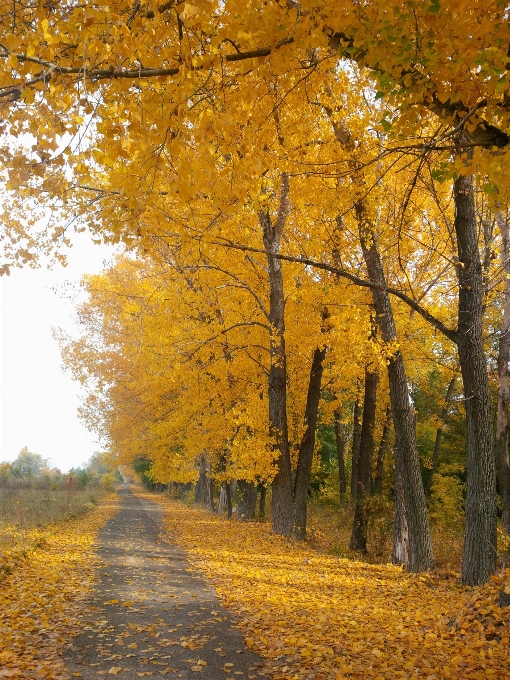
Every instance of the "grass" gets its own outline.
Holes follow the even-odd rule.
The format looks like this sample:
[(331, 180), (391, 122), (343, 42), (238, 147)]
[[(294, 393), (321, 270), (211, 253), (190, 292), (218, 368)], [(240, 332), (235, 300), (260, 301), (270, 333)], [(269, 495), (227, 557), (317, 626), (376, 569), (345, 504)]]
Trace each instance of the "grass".
[(2, 484), (0, 491), (0, 574), (12, 573), (18, 564), (40, 547), (44, 547), (52, 533), (51, 526), (87, 512), (96, 506), (106, 491), (99, 487), (94, 488), (76, 489), (43, 487), (24, 483)]

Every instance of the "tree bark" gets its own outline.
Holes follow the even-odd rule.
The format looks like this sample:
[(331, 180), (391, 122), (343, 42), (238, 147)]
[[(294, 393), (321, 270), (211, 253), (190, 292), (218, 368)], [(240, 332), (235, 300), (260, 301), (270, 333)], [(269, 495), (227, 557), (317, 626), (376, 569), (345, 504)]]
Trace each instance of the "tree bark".
[(394, 491), (395, 511), (394, 532), (392, 556), (392, 563), (405, 566), (409, 563), (409, 537), (406, 514), (402, 477), (398, 470), (398, 466), (395, 460), (395, 476)]
[(505, 275), (505, 291), (503, 317), (498, 350), (498, 404), (495, 449), (498, 478), (502, 507), (502, 527), (505, 534), (510, 534), (510, 469), (508, 449), (509, 426), (508, 419), (510, 396), (508, 373), (510, 354), (510, 262), (509, 231), (507, 218), (499, 213), (496, 219), (501, 235), (502, 248), (501, 253), (503, 271)]
[(263, 233), (263, 240), (267, 258), (269, 278), (269, 319), (271, 331), (270, 342), (270, 361), (268, 394), (270, 434), (274, 441), (278, 470), (272, 482), (273, 522), (272, 528), (275, 533), (288, 537), (292, 534), (294, 514), (291, 461), (288, 437), (287, 406), (287, 376), (285, 338), (285, 303), (282, 268), (282, 262), (273, 256), (279, 252), (284, 225), (290, 211), (289, 188), (289, 175), (282, 172), (281, 183), (280, 202), (277, 219), (273, 222), (268, 211), (259, 211), (259, 220)]
[(305, 540), (306, 536), (307, 518), (308, 492), (315, 445), (317, 421), (320, 398), (323, 369), (323, 364), (326, 354), (326, 348), (315, 348), (312, 359), (305, 411), (305, 429), (300, 446), (295, 478), (294, 497), (295, 506), (294, 529), (294, 537), (298, 540)]
[(426, 496), (430, 498), (434, 474), (436, 474), (441, 444), (443, 429), (447, 421), (448, 414), (450, 403), (453, 393), (456, 377), (454, 375), (448, 385), (443, 408), (440, 416), (441, 422), (436, 431), (436, 435), (433, 452), (432, 461), (432, 467), (427, 478), (426, 489)]
[(494, 572), (496, 556), (496, 484), (493, 428), (487, 366), (483, 345), (482, 326), (483, 304), (483, 282), (482, 269), (478, 247), (478, 236), (474, 198), (474, 181), (472, 176), (460, 176), (454, 181), (455, 221), (459, 265), (458, 270), (459, 291), (457, 344), (463, 382), (466, 414), (467, 477), (465, 538), (462, 568), (462, 582), (468, 585), (479, 585), (485, 583)]
[[(434, 568), (434, 563), (426, 503), (416, 442), (415, 421), (408, 389), (408, 385), (403, 356), (400, 350), (396, 349), (388, 359), (388, 376), (395, 435), (395, 453), (396, 465), (401, 476), (408, 535), (408, 570), (412, 572), (425, 571)], [(376, 242), (375, 233), (367, 216), (364, 201), (358, 201), (355, 206), (361, 244), (369, 278), (373, 282), (386, 287), (386, 281)], [(373, 302), (376, 312), (376, 319), (383, 341), (390, 345), (396, 342), (397, 337), (390, 297), (386, 290), (372, 289)]]
[(218, 505), (218, 509), (217, 511), (220, 516), (224, 513), (226, 506), (226, 495), (225, 484), (223, 483), (220, 488), (220, 493)]
[(371, 494), (371, 469), (374, 446), (374, 432), (377, 398), (377, 389), (379, 377), (378, 373), (367, 368), (365, 372), (365, 383), (362, 426), (360, 440), (360, 448), (357, 483), (356, 502), (350, 544), (350, 549), (366, 552), (367, 546), (367, 501)]
[(345, 441), (343, 429), (340, 420), (340, 415), (338, 411), (335, 411), (334, 417), (335, 421), (334, 425), (335, 429), (336, 449), (338, 462), (339, 484), (340, 503), (344, 501), (346, 495), (347, 485), (345, 466)]
[(195, 495), (194, 499), (195, 503), (204, 503), (206, 496), (206, 488), (208, 483), (207, 466), (207, 462), (204, 454), (199, 456), (199, 477), (195, 489)]
[(225, 484), (226, 499), (227, 513), (227, 517), (229, 520), (232, 519), (232, 500), (231, 487), (231, 483), (227, 482)]
[(258, 487), (260, 488), (259, 511), (259, 518), (262, 520), (266, 519), (265, 518), (265, 507), (267, 490), (265, 485), (262, 484)]
[(246, 493), (246, 520), (251, 520), (255, 519), (256, 512), (257, 498), (257, 485), (252, 482), (248, 482), (245, 493)]
[(362, 411), (360, 401), (358, 396), (354, 405), (353, 416), (352, 456), (351, 457), (351, 481), (350, 488), (352, 502), (356, 499), (358, 484), (358, 474), (361, 438), (362, 418)]
[[(215, 512), (214, 503), (214, 483), (212, 479), (208, 475), (208, 478), (205, 490), (205, 509)], [(209, 469), (209, 475), (210, 473), (210, 467)]]
[(246, 512), (246, 497), (245, 493), (246, 481), (240, 479), (237, 483), (237, 495), (238, 499), (237, 508), (237, 516), (239, 520), (244, 519)]
[(374, 494), (378, 495), (382, 494), (383, 487), (384, 465), (384, 460), (388, 447), (391, 422), (391, 407), (388, 406), (382, 434), (377, 457), (376, 470), (376, 474), (374, 482)]

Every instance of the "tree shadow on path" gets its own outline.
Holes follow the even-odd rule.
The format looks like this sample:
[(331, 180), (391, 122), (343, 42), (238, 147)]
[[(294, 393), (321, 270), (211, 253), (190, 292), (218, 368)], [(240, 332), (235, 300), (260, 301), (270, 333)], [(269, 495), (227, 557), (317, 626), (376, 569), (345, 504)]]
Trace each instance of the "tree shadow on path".
[(65, 662), (70, 676), (97, 679), (104, 675), (117, 675), (123, 680), (148, 676), (215, 680), (229, 678), (254, 678), (265, 677), (262, 660), (245, 646), (241, 633), (233, 627), (235, 619), (220, 603), (213, 588), (193, 570), (182, 549), (166, 542), (161, 506), (132, 494), (126, 483), (120, 491), (121, 509), (104, 527), (99, 534), (97, 551), (101, 566), (89, 610), (84, 616), (83, 632), (65, 649)]

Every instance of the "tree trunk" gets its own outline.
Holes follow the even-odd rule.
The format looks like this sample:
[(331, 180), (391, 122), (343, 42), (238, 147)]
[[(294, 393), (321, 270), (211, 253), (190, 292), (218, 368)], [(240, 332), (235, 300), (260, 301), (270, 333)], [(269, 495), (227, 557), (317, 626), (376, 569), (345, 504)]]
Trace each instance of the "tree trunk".
[(383, 487), (384, 465), (384, 460), (388, 447), (391, 422), (391, 407), (388, 406), (382, 434), (377, 457), (376, 470), (376, 474), (374, 482), (374, 494), (378, 495), (382, 494)]
[(392, 556), (392, 563), (405, 566), (408, 564), (409, 560), (408, 549), (409, 551), (409, 538), (404, 498), (404, 494), (402, 481), (402, 477), (398, 470), (398, 466), (395, 460), (395, 477), (394, 490), (395, 510), (394, 533)]
[(230, 521), (232, 518), (232, 504), (231, 483), (226, 482), (225, 485), (226, 499), (227, 513), (227, 517)]
[(474, 182), (472, 176), (460, 176), (454, 181), (455, 221), (459, 265), (458, 270), (459, 287), (457, 344), (463, 382), (466, 414), (467, 477), (465, 541), (462, 568), (462, 582), (468, 585), (479, 585), (485, 583), (494, 572), (496, 556), (496, 487), (493, 428), (487, 366), (482, 336), (483, 292), (482, 269), (478, 247), (478, 237), (474, 198)]
[(206, 487), (208, 483), (207, 466), (207, 462), (204, 454), (199, 456), (199, 477), (195, 489), (195, 495), (194, 502), (198, 504), (205, 502), (206, 492)]
[[(396, 464), (401, 476), (404, 502), (408, 532), (408, 561), (407, 568), (412, 572), (419, 572), (432, 569), (434, 565), (431, 539), (428, 521), (426, 503), (416, 442), (415, 420), (408, 389), (408, 384), (403, 357), (401, 350), (395, 349), (388, 360), (388, 376), (395, 435), (395, 452)], [(385, 276), (377, 247), (375, 234), (371, 223), (367, 217), (363, 201), (358, 201), (355, 206), (361, 244), (369, 278), (373, 282), (386, 287)], [(388, 291), (381, 289), (373, 289), (372, 294), (377, 322), (383, 341), (391, 346), (397, 339), (392, 307)]]
[(245, 520), (251, 520), (255, 519), (257, 499), (257, 486), (252, 482), (247, 482), (245, 489)]
[(343, 429), (340, 420), (340, 415), (338, 411), (335, 411), (334, 417), (335, 421), (334, 428), (335, 426), (335, 433), (337, 457), (338, 461), (339, 484), (340, 503), (344, 501), (346, 494), (347, 484), (345, 466), (345, 441)]
[(244, 519), (246, 512), (246, 499), (245, 490), (247, 482), (244, 480), (238, 480), (237, 485), (237, 496), (238, 500), (237, 507), (237, 516), (239, 520)]
[(508, 415), (510, 396), (508, 373), (510, 354), (510, 260), (509, 231), (507, 218), (499, 213), (496, 219), (501, 235), (502, 248), (501, 253), (503, 270), (505, 275), (505, 292), (503, 318), (499, 341), (498, 356), (498, 379), (499, 383), (497, 420), (495, 449), (498, 478), (502, 507), (502, 527), (505, 534), (510, 534), (510, 468), (508, 450), (508, 442), (509, 432)]
[(207, 483), (205, 489), (205, 509), (209, 510), (213, 512), (215, 511), (214, 504), (214, 483), (210, 476), (210, 465), (209, 463), (208, 478)]
[(456, 378), (454, 375), (448, 385), (443, 408), (441, 414), (441, 423), (438, 429), (437, 427), (432, 459), (432, 467), (427, 478), (426, 489), (426, 496), (430, 498), (434, 474), (436, 474), (441, 444), (443, 429), (447, 421), (449, 407), (452, 396)]
[(377, 398), (377, 387), (379, 379), (379, 374), (366, 368), (365, 373), (365, 383), (362, 426), (361, 430), (359, 459), (357, 483), (356, 502), (349, 549), (366, 552), (367, 532), (367, 501), (371, 493), (371, 469), (374, 446), (374, 432)]
[(259, 221), (263, 231), (263, 240), (267, 258), (269, 281), (269, 319), (271, 331), (270, 344), (270, 363), (268, 392), (270, 435), (273, 439), (278, 469), (272, 483), (273, 523), (272, 528), (275, 533), (289, 537), (292, 532), (294, 513), (291, 461), (288, 437), (287, 406), (287, 378), (285, 336), (285, 301), (281, 261), (272, 256), (279, 253), (281, 238), (286, 219), (290, 211), (289, 190), (289, 175), (282, 172), (280, 202), (277, 218), (273, 224), (269, 211), (259, 211)]
[(265, 485), (261, 485), (259, 486), (260, 490), (259, 511), (259, 518), (262, 520), (266, 519), (265, 518), (265, 507), (267, 490)]
[(305, 413), (305, 429), (300, 446), (295, 479), (294, 495), (295, 507), (294, 530), (294, 537), (299, 540), (305, 540), (306, 536), (307, 518), (308, 492), (315, 445), (317, 420), (320, 398), (323, 369), (323, 364), (326, 354), (326, 348), (316, 348), (313, 355), (309, 381)]
[(354, 404), (353, 417), (352, 455), (351, 460), (351, 483), (350, 488), (351, 496), (351, 500), (355, 500), (356, 498), (358, 483), (358, 474), (362, 421), (362, 411), (359, 396)]
[(218, 505), (218, 514), (221, 515), (224, 513), (226, 506), (226, 496), (225, 483), (223, 483), (220, 488), (220, 495)]

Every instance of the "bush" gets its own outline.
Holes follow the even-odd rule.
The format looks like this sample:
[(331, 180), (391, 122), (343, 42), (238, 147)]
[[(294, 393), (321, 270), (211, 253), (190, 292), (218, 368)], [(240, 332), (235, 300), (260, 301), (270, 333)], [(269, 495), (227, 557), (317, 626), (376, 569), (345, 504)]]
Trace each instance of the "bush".
[(429, 517), (432, 523), (442, 531), (450, 535), (462, 532), (465, 514), (464, 503), (465, 484), (461, 480), (458, 475), (460, 471), (459, 466), (453, 465), (448, 466), (441, 466), (438, 473), (434, 475), (431, 493), (431, 497)]
[(101, 479), (101, 484), (103, 488), (107, 491), (109, 491), (113, 490), (115, 482), (115, 474), (114, 472), (110, 472), (105, 474), (104, 474)]

